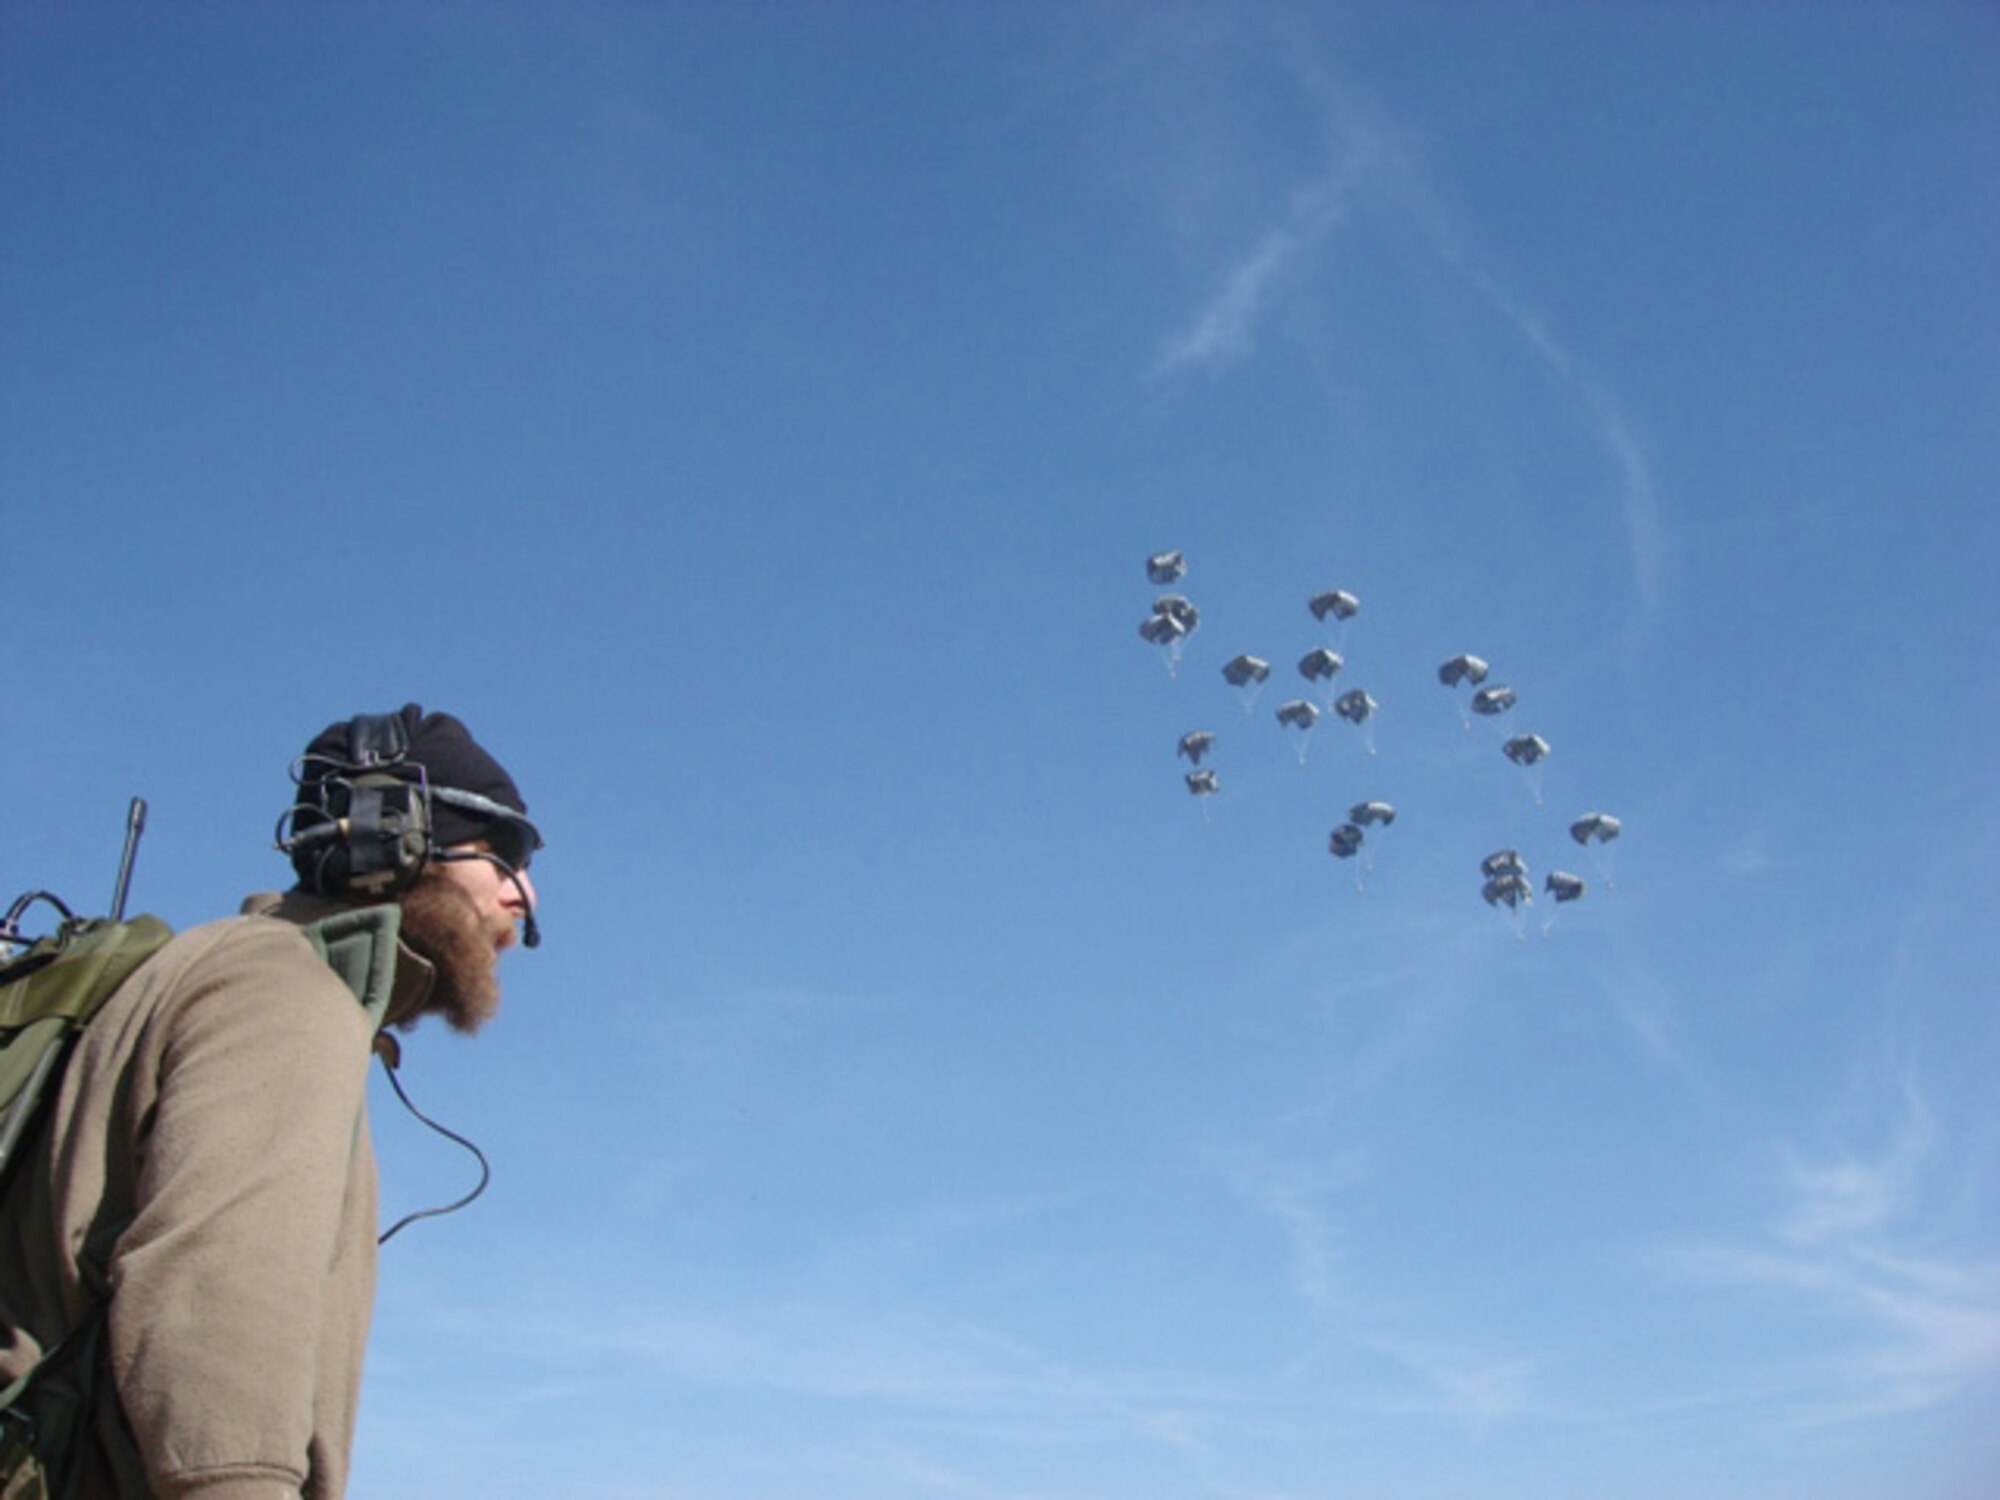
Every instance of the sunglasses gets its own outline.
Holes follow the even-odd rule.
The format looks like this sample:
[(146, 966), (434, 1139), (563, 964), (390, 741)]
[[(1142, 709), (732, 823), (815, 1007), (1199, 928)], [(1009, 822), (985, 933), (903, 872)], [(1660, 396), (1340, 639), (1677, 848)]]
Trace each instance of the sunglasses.
[(542, 846), (543, 840), (534, 824), (521, 813), (484, 796), (455, 788), (432, 786), (429, 791), (434, 800), (480, 815), (490, 820), (482, 834), (492, 853), (518, 872), (529, 868), (534, 852)]

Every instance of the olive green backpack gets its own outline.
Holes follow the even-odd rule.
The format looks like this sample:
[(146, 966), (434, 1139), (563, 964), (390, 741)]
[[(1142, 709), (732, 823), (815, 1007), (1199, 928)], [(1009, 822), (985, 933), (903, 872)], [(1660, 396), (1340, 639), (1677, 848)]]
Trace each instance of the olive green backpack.
[[(109, 918), (82, 918), (48, 891), (30, 891), (14, 901), (0, 919), (0, 1215), (4, 1212), (79, 1034), (126, 979), (173, 936), (167, 924), (150, 914), (123, 920), (133, 862), (146, 819), (146, 802), (135, 796), (129, 805), (125, 842)], [(95, 1381), (96, 1351), (103, 1322), (99, 1308), (0, 1393), (0, 1500), (62, 1500), (74, 1492), (78, 1476), (70, 1459)], [(22, 917), (37, 901), (53, 906), (62, 918), (53, 932), (32, 942), (20, 936)]]
[[(55, 931), (0, 962), (0, 1209), (4, 1209), (21, 1160), (34, 1140), (77, 1036), (125, 980), (172, 936), (169, 926), (148, 914), (127, 921), (77, 918), (66, 914)], [(56, 1500), (69, 1488), (58, 1457), (72, 1451), (73, 1435), (89, 1397), (100, 1317), (92, 1315), (33, 1368), (0, 1392), (0, 1500)], [(6, 926), (10, 936), (23, 903), (17, 903)]]

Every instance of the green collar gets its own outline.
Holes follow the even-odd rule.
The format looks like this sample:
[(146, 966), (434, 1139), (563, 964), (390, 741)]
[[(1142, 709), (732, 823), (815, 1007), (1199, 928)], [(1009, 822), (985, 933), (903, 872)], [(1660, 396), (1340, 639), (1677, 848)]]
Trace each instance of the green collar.
[(301, 927), (302, 933), (362, 1005), (375, 1029), (379, 1029), (386, 1017), (396, 978), (401, 907), (391, 903), (338, 911)]

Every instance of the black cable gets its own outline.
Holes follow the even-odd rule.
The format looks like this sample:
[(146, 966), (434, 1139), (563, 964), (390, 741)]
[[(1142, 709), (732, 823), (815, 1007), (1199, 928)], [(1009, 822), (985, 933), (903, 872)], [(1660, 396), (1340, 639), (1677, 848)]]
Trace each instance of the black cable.
[(447, 1205), (416, 1211), (406, 1215), (378, 1237), (378, 1246), (385, 1244), (396, 1234), (413, 1222), (455, 1212), (469, 1205), (485, 1191), (491, 1177), (490, 1165), (482, 1151), (471, 1141), (432, 1120), (414, 1106), (399, 1080), (396, 1069), (387, 1056), (382, 1056), (383, 1068), (396, 1095), (409, 1113), (427, 1127), (468, 1150), (479, 1162), (481, 1174), (478, 1184), (465, 1196)]

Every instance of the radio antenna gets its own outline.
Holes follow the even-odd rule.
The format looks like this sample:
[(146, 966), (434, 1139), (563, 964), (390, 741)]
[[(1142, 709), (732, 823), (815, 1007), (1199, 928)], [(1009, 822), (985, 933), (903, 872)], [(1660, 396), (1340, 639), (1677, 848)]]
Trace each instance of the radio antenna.
[(126, 836), (110, 911), (111, 921), (122, 921), (124, 914), (133, 866), (139, 842), (144, 830), (148, 808), (143, 797), (134, 796), (129, 804)]

